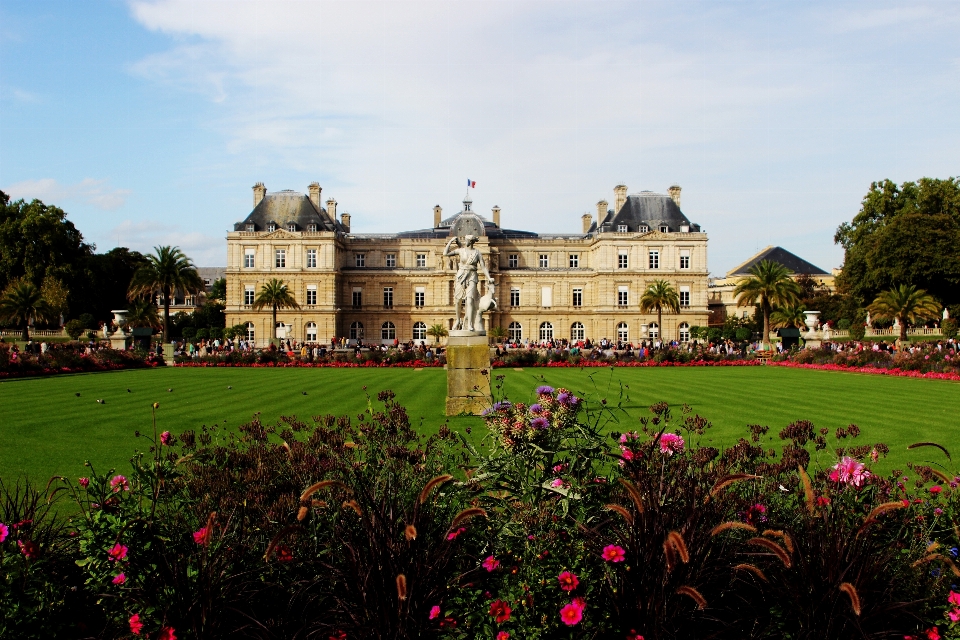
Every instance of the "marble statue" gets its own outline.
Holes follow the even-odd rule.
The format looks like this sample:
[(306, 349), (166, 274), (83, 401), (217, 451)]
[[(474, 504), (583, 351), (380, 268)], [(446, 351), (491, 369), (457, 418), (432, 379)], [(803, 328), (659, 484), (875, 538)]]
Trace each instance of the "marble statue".
[[(482, 313), (496, 307), (493, 295), (494, 281), (489, 272), (481, 253), (474, 245), (479, 238), (475, 235), (467, 235), (462, 237), (452, 237), (445, 246), (443, 256), (448, 257), (457, 257), (458, 261), (454, 295), (454, 301), (457, 317), (453, 330), (480, 333), (484, 332)], [(481, 299), (478, 286), (479, 280), (478, 271), (482, 271), (488, 284), (488, 294)], [(457, 248), (451, 247), (456, 242)], [(464, 309), (461, 314), (461, 303)]]

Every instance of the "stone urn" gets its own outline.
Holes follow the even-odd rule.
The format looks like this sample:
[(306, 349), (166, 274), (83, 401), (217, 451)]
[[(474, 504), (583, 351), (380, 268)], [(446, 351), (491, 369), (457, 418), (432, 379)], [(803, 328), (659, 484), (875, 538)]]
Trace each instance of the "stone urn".
[(808, 333), (813, 333), (815, 330), (819, 322), (819, 316), (821, 312), (817, 311), (804, 311), (805, 319), (805, 324), (808, 329)]

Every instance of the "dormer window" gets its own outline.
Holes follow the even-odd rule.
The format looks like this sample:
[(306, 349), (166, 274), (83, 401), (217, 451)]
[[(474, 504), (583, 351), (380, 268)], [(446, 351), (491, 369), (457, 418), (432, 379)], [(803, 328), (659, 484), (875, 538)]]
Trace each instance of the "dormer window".
[(287, 231), (290, 232), (295, 232), (296, 230), (296, 224), (291, 222), (287, 224)]
[(246, 231), (249, 232), (254, 232), (255, 230), (255, 225), (253, 224), (247, 224), (246, 227)]
[(639, 232), (641, 233), (645, 233), (649, 232), (649, 227), (646, 225), (640, 225), (639, 228)]
[(267, 226), (267, 231), (270, 232), (274, 232), (276, 229), (276, 225), (273, 223), (269, 223)]
[(620, 233), (624, 233), (628, 232), (628, 225), (622, 224), (617, 226), (617, 231)]
[(308, 231), (311, 232), (316, 232), (317, 230), (317, 225), (314, 223), (312, 223), (308, 225)]
[(663, 233), (668, 233), (669, 231), (669, 227), (666, 225), (662, 225), (659, 227), (659, 231)]

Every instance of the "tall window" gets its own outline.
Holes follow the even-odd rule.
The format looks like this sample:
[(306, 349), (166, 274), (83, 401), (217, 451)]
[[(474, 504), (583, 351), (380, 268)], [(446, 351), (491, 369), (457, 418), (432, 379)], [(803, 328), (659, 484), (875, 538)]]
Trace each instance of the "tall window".
[(275, 254), (275, 268), (285, 268), (286, 264), (286, 259), (285, 257), (286, 253), (286, 249), (276, 249)]
[(246, 338), (249, 342), (255, 340), (255, 324), (249, 321), (246, 325)]
[(620, 342), (629, 342), (629, 335), (628, 326), (626, 323), (622, 322), (617, 325), (617, 340)]
[(355, 267), (365, 267), (365, 254), (361, 253), (355, 253)]
[(629, 291), (627, 286), (619, 286), (617, 294), (617, 305), (620, 307), (625, 307), (629, 305)]
[(255, 264), (255, 254), (256, 250), (252, 248), (247, 248), (244, 252), (244, 262), (243, 264), (244, 268), (254, 268)]
[(508, 259), (508, 268), (517, 268), (519, 263), (519, 258), (518, 254), (509, 254)]
[(244, 305), (253, 305), (255, 298), (255, 293), (254, 286), (250, 285), (246, 285), (244, 289)]
[(579, 268), (579, 254), (569, 254), (569, 268)]
[(659, 326), (655, 321), (649, 324), (648, 330), (648, 334), (650, 338), (655, 339), (659, 337)]
[(681, 307), (690, 307), (690, 290), (688, 286), (681, 286), (679, 292), (679, 302)]
[(316, 268), (317, 264), (317, 249), (307, 249), (306, 256), (306, 266), (309, 268)]
[(396, 338), (396, 330), (395, 326), (392, 322), (388, 321), (382, 324), (381, 329), (381, 340), (392, 340)]
[(552, 307), (552, 287), (548, 286), (542, 286), (541, 289), (541, 306), (545, 308)]
[(649, 257), (648, 261), (648, 265), (650, 269), (660, 269), (660, 252), (657, 250), (651, 250), (648, 255)]
[(571, 341), (581, 341), (585, 339), (585, 332), (584, 325), (579, 322), (574, 322), (571, 327)]
[(688, 323), (684, 322), (679, 325), (679, 340), (682, 342), (690, 342), (690, 327)]
[(352, 307), (355, 309), (360, 309), (362, 306), (362, 288), (354, 288), (352, 292)]
[(518, 322), (511, 322), (508, 327), (508, 336), (509, 340), (514, 341), (518, 341), (522, 340), (522, 325)]
[(385, 266), (389, 268), (396, 268), (396, 254), (386, 254)]
[(548, 341), (553, 339), (553, 325), (549, 322), (545, 322), (540, 325), (539, 332), (541, 341)]
[(306, 292), (306, 305), (317, 305), (317, 285), (308, 285)]
[(305, 333), (307, 342), (317, 342), (317, 326), (315, 322), (311, 322), (306, 325), (306, 331)]
[(572, 305), (575, 307), (582, 307), (583, 301), (583, 292), (582, 288), (574, 288), (572, 292)]
[(510, 293), (510, 307), (520, 307), (520, 288), (511, 288)]
[(679, 256), (679, 269), (690, 269), (690, 250), (681, 250)]
[(620, 224), (622, 225), (618, 225), (617, 231), (620, 233), (624, 233), (628, 232), (628, 226), (624, 224)]
[(362, 322), (356, 321), (350, 324), (349, 336), (351, 340), (363, 340), (363, 332), (364, 328)]
[(426, 267), (427, 255), (422, 253), (416, 255), (416, 266), (421, 268)]
[(549, 268), (549, 258), (547, 254), (539, 254), (539, 268)]
[(618, 255), (618, 269), (628, 269), (628, 254), (625, 252), (620, 252)]
[(425, 340), (427, 335), (426, 332), (427, 328), (425, 323), (419, 321), (414, 323), (413, 328), (413, 340)]
[(393, 308), (393, 287), (383, 287), (383, 304), (384, 308)]
[(415, 290), (414, 301), (415, 307), (425, 307), (425, 287), (417, 287)]

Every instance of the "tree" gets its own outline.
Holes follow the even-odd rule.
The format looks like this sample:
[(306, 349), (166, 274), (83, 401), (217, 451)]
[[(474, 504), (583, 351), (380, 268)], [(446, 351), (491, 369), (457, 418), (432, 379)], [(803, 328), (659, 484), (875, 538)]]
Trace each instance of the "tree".
[(169, 310), (171, 297), (177, 290), (187, 294), (196, 294), (204, 289), (203, 282), (191, 261), (178, 247), (161, 246), (155, 248), (155, 253), (147, 256), (147, 262), (135, 272), (128, 288), (128, 296), (130, 300), (143, 296), (152, 296), (158, 292), (161, 296), (163, 307), (163, 342), (167, 342), (169, 333)]
[(126, 317), (126, 324), (130, 327), (147, 327), (156, 328), (161, 324), (156, 306), (150, 299), (138, 298), (128, 305)]
[(21, 278), (10, 282), (0, 299), (0, 319), (9, 322), (13, 322), (22, 327), (24, 340), (30, 340), (29, 331), (31, 321), (47, 321), (51, 316), (51, 311), (49, 306), (43, 298), (40, 290), (28, 278)]
[(209, 298), (224, 302), (226, 301), (226, 278), (221, 278), (216, 280), (212, 284)]
[(142, 253), (118, 246), (105, 253), (91, 255), (84, 259), (81, 266), (81, 276), (70, 288), (70, 306), (72, 313), (78, 317), (89, 314), (95, 318), (94, 327), (99, 320), (107, 320), (112, 318), (111, 310), (126, 308), (128, 300), (128, 289), (135, 273), (149, 261)]
[(447, 329), (443, 325), (438, 323), (430, 326), (427, 330), (427, 334), (435, 338), (435, 343), (438, 343), (440, 339), (448, 334)]
[(488, 329), (488, 334), (494, 341), (499, 343), (503, 341), (507, 334), (506, 330), (500, 326), (495, 326)]
[(960, 244), (956, 240), (960, 235), (960, 178), (938, 179), (924, 178), (916, 182), (905, 182), (899, 187), (890, 180), (873, 183), (863, 200), (861, 209), (851, 222), (838, 227), (834, 240), (845, 248), (844, 267), (837, 284), (849, 290), (862, 307), (882, 292), (905, 282), (923, 289), (946, 305), (960, 303)]
[(44, 279), (41, 288), (41, 296), (49, 308), (51, 322), (61, 317), (69, 311), (68, 300), (69, 292), (61, 280), (55, 277), (47, 275)]
[(791, 279), (789, 271), (779, 263), (768, 260), (763, 260), (752, 266), (749, 270), (750, 276), (740, 280), (733, 292), (737, 299), (738, 306), (759, 305), (763, 317), (762, 342), (765, 348), (769, 348), (770, 318), (773, 306), (784, 307), (798, 304), (799, 288), (795, 282)]
[(771, 313), (770, 319), (772, 328), (796, 327), (801, 330), (805, 325), (805, 317), (804, 313), (805, 309), (804, 305), (799, 304), (779, 307)]
[(274, 278), (264, 284), (256, 297), (253, 304), (253, 309), (259, 311), (266, 307), (270, 307), (272, 311), (272, 322), (271, 326), (274, 327), (274, 338), (276, 337), (277, 311), (284, 308), (301, 309), (299, 305), (282, 280)]
[(680, 308), (678, 291), (666, 280), (658, 279), (651, 283), (644, 292), (640, 299), (640, 312), (645, 313), (655, 309), (657, 313), (657, 322), (660, 338), (664, 337), (662, 318), (662, 311), (666, 309), (675, 313), (679, 313)]
[(919, 320), (939, 318), (941, 308), (934, 298), (925, 291), (912, 285), (903, 284), (880, 293), (868, 309), (876, 318), (897, 320), (900, 327), (899, 340), (904, 343), (907, 339), (907, 325), (915, 323)]

